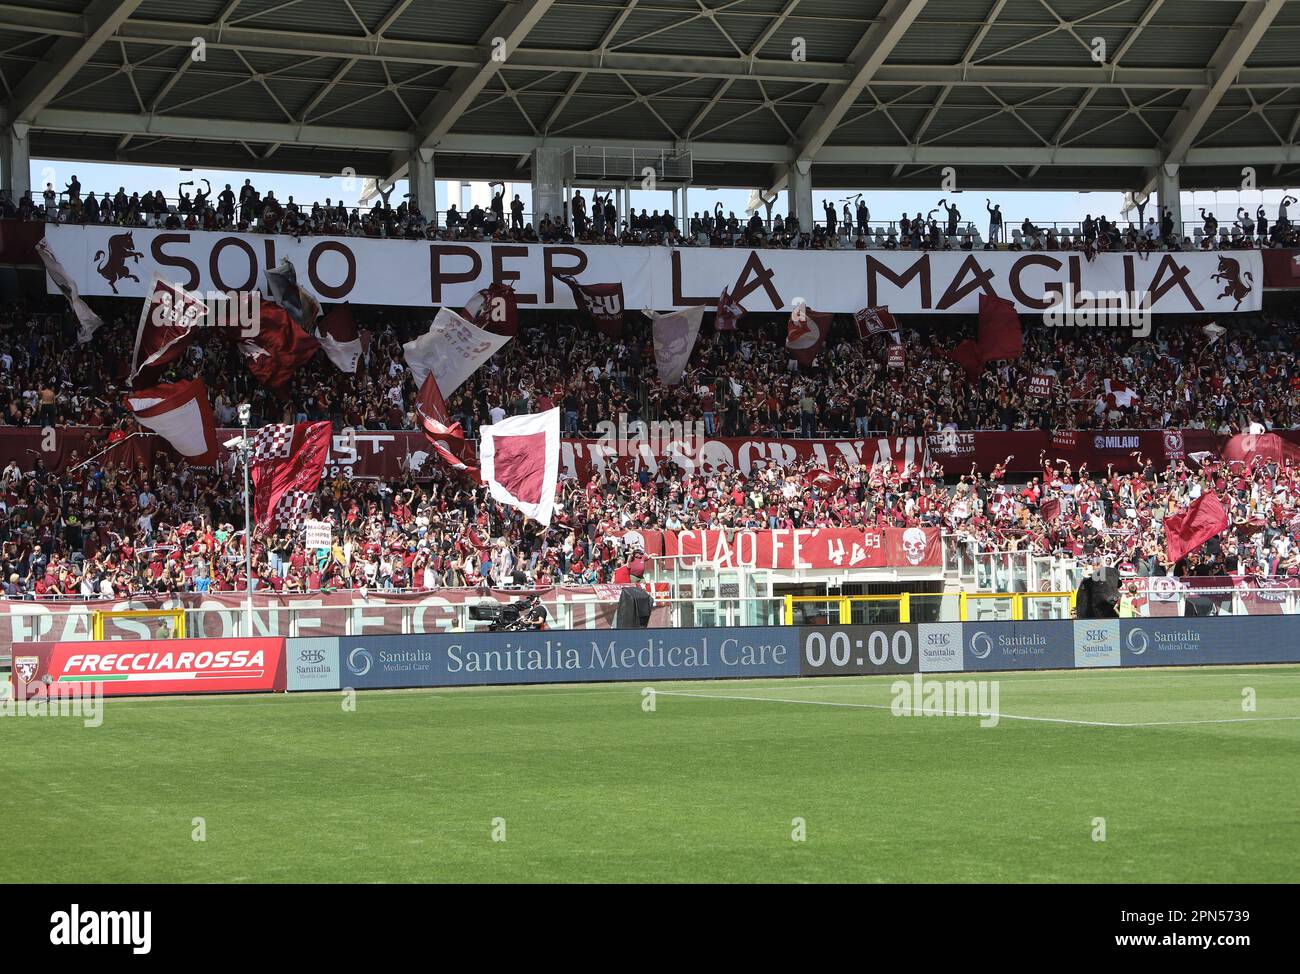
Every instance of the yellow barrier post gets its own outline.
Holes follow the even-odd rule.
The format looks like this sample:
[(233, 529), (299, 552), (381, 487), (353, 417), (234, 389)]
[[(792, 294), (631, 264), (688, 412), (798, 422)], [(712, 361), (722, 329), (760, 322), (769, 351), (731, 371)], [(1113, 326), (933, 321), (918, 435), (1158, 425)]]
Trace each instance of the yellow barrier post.
[(839, 600), (839, 621), (841, 625), (847, 625), (851, 623), (851, 602), (849, 598), (842, 596)]
[(784, 596), (785, 606), (785, 626), (793, 625), (794, 614), (793, 611), (793, 596), (789, 594)]
[(959, 595), (959, 620), (966, 623), (967, 619), (968, 604), (967, 601), (967, 593), (963, 590)]
[(898, 607), (899, 615), (899, 623), (910, 623), (910, 601), (911, 593), (907, 592), (901, 594)]

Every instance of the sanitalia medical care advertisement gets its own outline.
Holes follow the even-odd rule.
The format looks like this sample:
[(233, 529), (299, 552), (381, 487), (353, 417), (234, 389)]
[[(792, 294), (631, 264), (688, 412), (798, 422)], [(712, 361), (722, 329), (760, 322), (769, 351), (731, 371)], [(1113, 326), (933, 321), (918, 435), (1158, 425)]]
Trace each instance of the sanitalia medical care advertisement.
[(1076, 664), (1075, 631), (1070, 621), (1049, 622), (987, 622), (962, 624), (965, 671), (996, 671), (1074, 668)]
[(1122, 620), (1120, 645), (1121, 661), (1123, 666), (1160, 666), (1300, 662), (1300, 616), (1235, 616), (1221, 618), (1147, 618)]
[(790, 627), (557, 631), (450, 635), (359, 636), (338, 638), (338, 674), (342, 687), (375, 688), (641, 680), (793, 676), (799, 673), (798, 629)]

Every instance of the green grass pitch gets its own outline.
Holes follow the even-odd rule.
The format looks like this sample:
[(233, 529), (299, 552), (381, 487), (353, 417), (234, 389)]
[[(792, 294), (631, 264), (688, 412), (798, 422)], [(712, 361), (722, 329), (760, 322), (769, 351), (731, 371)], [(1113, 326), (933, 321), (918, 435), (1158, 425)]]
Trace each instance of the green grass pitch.
[[(998, 674), (1001, 713), (1044, 720), (1004, 719), (988, 729), (968, 717), (897, 717), (889, 712), (891, 678), (660, 683), (653, 713), (643, 710), (642, 684), (359, 692), (351, 713), (340, 694), (105, 700), (103, 726), (89, 729), (75, 718), (0, 718), (0, 827), (8, 847), (0, 874), (5, 882), (762, 881), (793, 882), (1291, 882), (1300, 872), (1300, 666)], [(1255, 691), (1257, 710), (1242, 712), (1245, 688)], [(493, 841), (494, 820), (504, 820), (504, 841)], [(972, 679), (974, 674), (928, 674), (930, 679)], [(794, 841), (795, 819), (804, 821), (805, 841)]]

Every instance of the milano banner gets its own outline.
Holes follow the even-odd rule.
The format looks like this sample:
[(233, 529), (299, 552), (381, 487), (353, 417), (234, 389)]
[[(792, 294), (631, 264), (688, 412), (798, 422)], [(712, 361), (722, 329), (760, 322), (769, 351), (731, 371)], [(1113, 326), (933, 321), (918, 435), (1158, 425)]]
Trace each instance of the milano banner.
[(569, 275), (584, 283), (622, 282), (626, 307), (664, 310), (702, 305), (713, 307), (723, 287), (752, 313), (788, 309), (796, 297), (825, 312), (852, 313), (866, 306), (888, 306), (894, 313), (976, 314), (981, 293), (1008, 298), (1021, 313), (1038, 314), (1064, 294), (1075, 307), (1092, 295), (1137, 294), (1155, 314), (1221, 313), (1259, 310), (1264, 286), (1262, 261), (1258, 251), (1099, 255), (1090, 261), (1075, 252), (950, 251), (946, 252), (769, 250), (474, 243), (238, 234), (51, 225), (45, 238), (84, 296), (142, 297), (153, 272), (190, 290), (207, 292), (260, 289), (266, 269), (288, 256), (298, 269), (299, 279), (325, 301), (415, 307), (463, 307), (474, 293), (494, 282), (514, 286), (521, 308), (573, 308), (573, 294), (558, 278)]

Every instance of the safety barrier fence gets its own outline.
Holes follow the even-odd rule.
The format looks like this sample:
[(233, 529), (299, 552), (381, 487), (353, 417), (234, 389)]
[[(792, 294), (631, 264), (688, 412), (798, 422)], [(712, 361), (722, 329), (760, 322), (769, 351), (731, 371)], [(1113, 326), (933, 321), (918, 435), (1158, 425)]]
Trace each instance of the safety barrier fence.
[(21, 645), (10, 683), (24, 697), (94, 684), (106, 695), (214, 692), (248, 692), (694, 679), (944, 674), (1031, 670), (1300, 662), (1300, 616), (1234, 619), (1136, 619), (826, 625), (532, 632), (401, 634), (86, 642), (40, 642)]
[[(352, 637), (489, 632), (493, 623), (472, 617), (473, 602), (453, 603), (438, 599), (433, 603), (375, 603), (345, 606), (283, 604), (259, 606), (215, 606), (143, 610), (103, 610), (90, 605), (55, 614), (34, 609), (30, 614), (10, 610), (11, 644), (0, 645), (0, 665), (7, 665), (23, 643), (46, 640), (68, 641), (254, 637)], [(1074, 590), (1041, 592), (906, 592), (897, 594), (752, 597), (720, 596), (656, 598), (650, 624), (655, 629), (710, 629), (760, 626), (946, 623), (966, 622), (999, 623), (1071, 619), (1075, 606)], [(1160, 593), (1158, 597), (1138, 597), (1126, 609), (1136, 618), (1300, 616), (1300, 588), (1223, 586)], [(598, 631), (613, 626), (616, 600), (593, 599), (584, 601), (542, 600), (548, 631)]]

